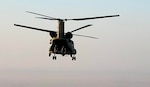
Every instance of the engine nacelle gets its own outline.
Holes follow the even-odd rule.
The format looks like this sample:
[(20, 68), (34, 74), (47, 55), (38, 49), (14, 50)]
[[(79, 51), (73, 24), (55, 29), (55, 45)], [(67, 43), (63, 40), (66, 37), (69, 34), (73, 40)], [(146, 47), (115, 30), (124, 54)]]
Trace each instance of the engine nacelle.
[(57, 33), (55, 32), (51, 32), (49, 33), (52, 38), (57, 37)]
[(65, 35), (65, 38), (71, 39), (73, 36), (71, 32), (67, 32)]

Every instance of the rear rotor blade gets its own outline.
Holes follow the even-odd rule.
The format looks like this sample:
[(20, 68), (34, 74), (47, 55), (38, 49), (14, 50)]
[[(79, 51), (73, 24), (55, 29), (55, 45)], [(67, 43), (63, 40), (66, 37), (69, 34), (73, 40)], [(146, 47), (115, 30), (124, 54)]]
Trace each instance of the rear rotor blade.
[(73, 35), (78, 36), (90, 38), (94, 39), (98, 39), (98, 38), (90, 36), (82, 35), (77, 34), (73, 34)]
[(49, 20), (62, 20), (60, 19), (52, 18), (48, 18), (40, 17), (36, 17), (36, 18)]
[(47, 30), (38, 28), (26, 26), (17, 24), (14, 24), (14, 26), (23, 27), (23, 28), (27, 28), (31, 29), (36, 30), (47, 32), (57, 32), (55, 31)]
[(93, 25), (91, 24), (84, 26), (77, 29), (71, 31), (71, 33), (82, 29)]
[(56, 18), (45, 15), (33, 12), (27, 11), (25, 12), (29, 13), (41, 16), (50, 18), (51, 19), (58, 19)]
[(114, 17), (118, 17), (120, 15), (111, 15), (109, 16), (104, 16), (94, 17), (82, 18), (69, 19), (65, 19), (68, 20), (73, 20), (77, 21), (86, 20), (94, 19), (105, 18)]

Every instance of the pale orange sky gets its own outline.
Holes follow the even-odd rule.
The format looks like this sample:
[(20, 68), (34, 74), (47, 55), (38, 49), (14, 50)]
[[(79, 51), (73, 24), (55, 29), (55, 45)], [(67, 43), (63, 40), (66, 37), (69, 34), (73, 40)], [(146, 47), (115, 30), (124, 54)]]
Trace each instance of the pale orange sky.
[[(0, 3), (1, 8), (0, 9), (1, 16), (0, 17), (0, 45), (0, 87), (18, 87), (22, 86), (35, 87), (33, 86), (39, 87), (43, 86), (48, 87), (52, 86), (57, 87), (94, 87), (92, 86), (99, 87), (149, 87), (150, 83), (150, 43), (150, 10), (149, 0), (127, 0), (123, 1), (115, 0), (74, 0), (76, 1), (66, 0), (62, 1), (58, 0), (46, 0), (42, 1), (38, 0), (21, 0), (1, 0)], [(69, 55), (64, 57), (57, 55), (57, 61), (53, 61), (51, 57), (50, 59), (48, 56), (49, 43), (50, 37), (48, 33), (38, 31), (30, 30), (13, 26), (14, 23), (20, 24), (52, 30), (57, 30), (57, 21), (52, 21), (36, 19), (38, 16), (26, 13), (25, 11), (31, 11), (43, 14), (54, 17), (63, 18), (72, 18), (91, 17), (96, 16), (115, 15), (119, 13), (120, 17), (103, 19), (83, 21), (78, 22), (74, 21), (67, 21), (65, 24), (66, 32), (88, 24), (93, 24), (93, 26), (80, 31), (77, 31), (76, 34), (80, 34), (98, 37), (100, 39), (96, 40), (82, 37), (73, 37), (74, 43), (77, 50), (77, 61), (72, 61)]]

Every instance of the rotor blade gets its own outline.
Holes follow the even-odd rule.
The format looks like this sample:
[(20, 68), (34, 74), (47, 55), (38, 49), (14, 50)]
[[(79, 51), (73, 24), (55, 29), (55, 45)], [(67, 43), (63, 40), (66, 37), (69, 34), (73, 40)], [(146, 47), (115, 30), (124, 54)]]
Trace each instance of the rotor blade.
[(22, 25), (14, 24), (14, 26), (23, 27), (23, 28), (27, 28), (31, 29), (36, 30), (47, 32), (57, 32), (55, 31), (48, 30), (37, 28), (31, 27)]
[(90, 24), (85, 26), (84, 26), (77, 29), (70, 31), (73, 32), (74, 32), (87, 27), (92, 26), (92, 24)]
[(98, 38), (90, 36), (82, 35), (74, 34), (72, 35), (78, 36), (91, 38), (95, 39), (99, 39)]
[(76, 20), (74, 21), (86, 20), (94, 19), (103, 18), (114, 17), (118, 17), (120, 15), (111, 15), (109, 16), (104, 16), (94, 17), (82, 18), (69, 19), (65, 19), (68, 20)]
[(62, 20), (60, 19), (52, 18), (48, 18), (40, 17), (36, 17), (36, 18), (49, 20)]
[(53, 19), (58, 19), (56, 18), (45, 15), (33, 12), (27, 11), (25, 12), (29, 13), (41, 16), (46, 17)]

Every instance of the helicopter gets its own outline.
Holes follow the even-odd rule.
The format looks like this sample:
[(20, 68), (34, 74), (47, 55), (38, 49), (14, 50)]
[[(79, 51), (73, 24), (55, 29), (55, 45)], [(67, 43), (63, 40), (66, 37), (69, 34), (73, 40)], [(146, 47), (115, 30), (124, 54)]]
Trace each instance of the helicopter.
[(99, 39), (98, 38), (90, 36), (83, 35), (73, 34), (75, 32), (82, 29), (92, 26), (92, 24), (89, 24), (84, 26), (71, 31), (66, 33), (64, 31), (65, 29), (64, 24), (65, 26), (65, 21), (69, 21), (71, 20), (76, 21), (89, 20), (93, 19), (106, 18), (113, 17), (117, 17), (120, 15), (116, 15), (102, 16), (94, 17), (80, 18), (66, 19), (56, 18), (41, 14), (33, 12), (27, 11), (25, 12), (40, 16), (42, 17), (36, 17), (40, 19), (50, 20), (54, 20), (58, 21), (58, 31), (47, 30), (45, 29), (38, 28), (26, 26), (25, 25), (15, 24), (13, 25), (16, 26), (30, 29), (46, 32), (48, 32), (51, 37), (50, 41), (50, 45), (51, 45), (49, 49), (49, 56), (50, 58), (51, 54), (54, 54), (53, 58), (52, 56), (53, 60), (56, 60), (56, 54), (59, 54), (63, 56), (68, 55), (70, 55), (72, 59), (72, 60), (76, 60), (76, 57), (75, 56), (77, 53), (76, 49), (74, 48), (74, 44), (73, 40), (71, 40), (73, 37), (73, 35), (78, 36), (86, 37), (95, 39)]

